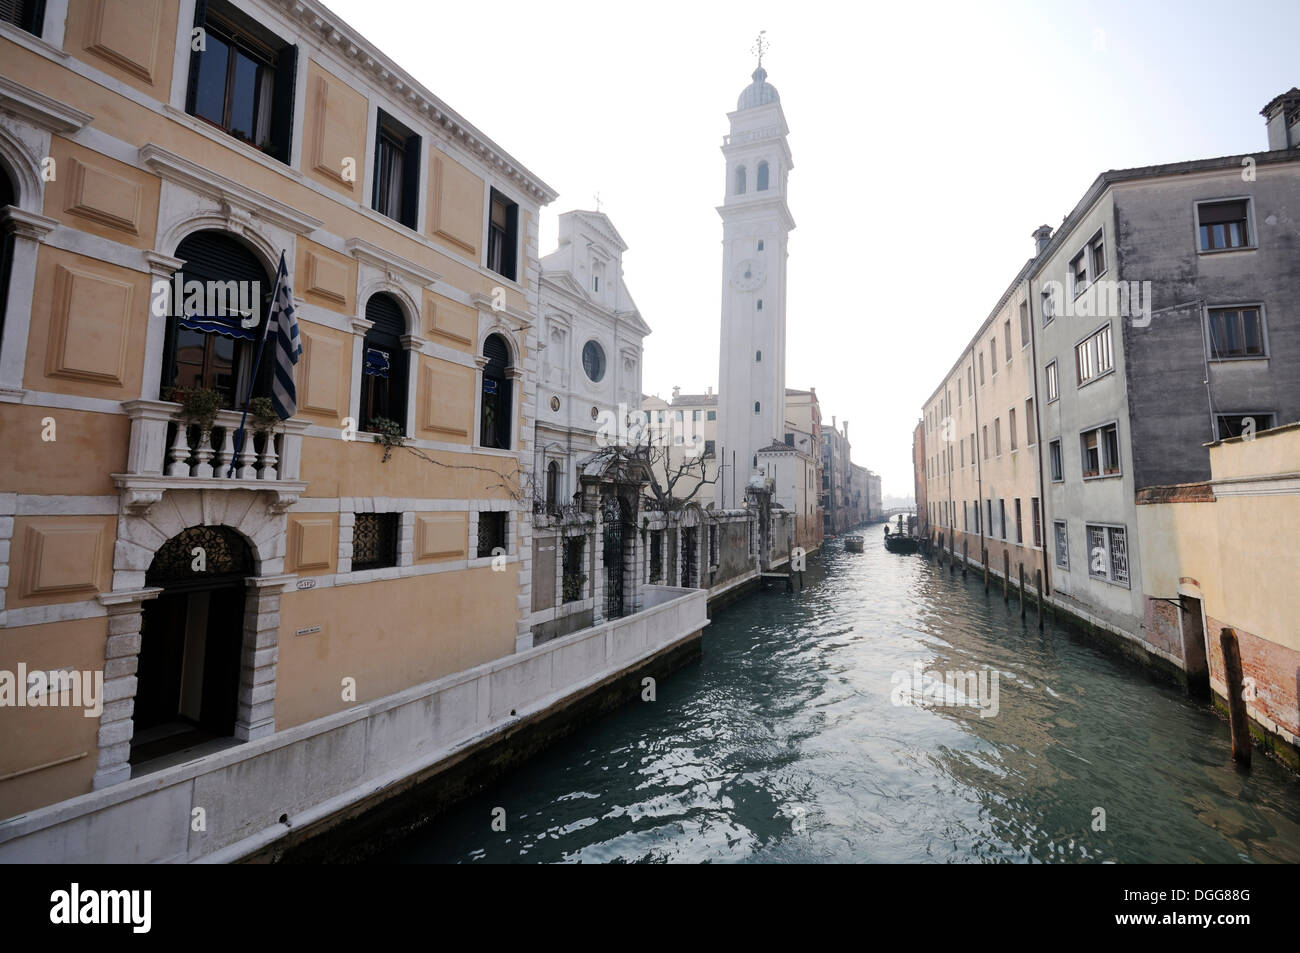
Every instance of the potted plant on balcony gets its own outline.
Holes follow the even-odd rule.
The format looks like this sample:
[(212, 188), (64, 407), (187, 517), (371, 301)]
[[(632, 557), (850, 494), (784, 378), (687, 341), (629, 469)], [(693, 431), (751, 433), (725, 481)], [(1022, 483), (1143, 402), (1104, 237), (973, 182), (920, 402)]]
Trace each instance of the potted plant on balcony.
[(205, 435), (210, 431), (217, 415), (222, 408), (222, 395), (216, 390), (198, 387), (192, 388), (175, 387), (170, 390), (170, 398), (181, 405), (179, 417), (184, 423), (197, 425)]
[(373, 434), (374, 442), (382, 444), (385, 448), (381, 462), (386, 462), (390, 459), (393, 448), (405, 445), (406, 438), (404, 426), (398, 422), (384, 417), (373, 417), (368, 423), (367, 427)]

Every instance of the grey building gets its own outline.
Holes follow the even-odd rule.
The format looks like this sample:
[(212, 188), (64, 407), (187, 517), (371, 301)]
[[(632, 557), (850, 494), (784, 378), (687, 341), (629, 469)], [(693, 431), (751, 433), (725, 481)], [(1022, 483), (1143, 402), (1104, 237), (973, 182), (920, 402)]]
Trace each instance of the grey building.
[(1036, 389), (1051, 582), (1057, 597), (1100, 621), (1141, 639), (1157, 653), (1177, 661), (1178, 646), (1150, 642), (1151, 598), (1144, 597), (1136, 540), (1136, 494), (1141, 488), (1203, 481), (1210, 477), (1208, 442), (1243, 433), (1300, 421), (1300, 91), (1294, 88), (1266, 105), (1268, 151), (1102, 173), (1054, 234), (1045, 226), (1034, 233), (1040, 248), (1027, 277), (1035, 349)]

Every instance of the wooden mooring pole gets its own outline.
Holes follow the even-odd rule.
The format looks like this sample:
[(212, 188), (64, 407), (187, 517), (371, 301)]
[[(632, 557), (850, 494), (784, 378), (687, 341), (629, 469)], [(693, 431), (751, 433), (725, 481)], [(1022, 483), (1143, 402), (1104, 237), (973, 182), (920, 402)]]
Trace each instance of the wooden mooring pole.
[(982, 553), (981, 558), (983, 566), (984, 582), (984, 586), (985, 594), (988, 595), (990, 587), (990, 577), (988, 559), (988, 551), (986, 547), (982, 547)]
[(968, 541), (964, 539), (963, 541), (962, 562), (962, 572), (963, 578), (966, 578), (968, 571)]
[(1043, 593), (1042, 588), (1042, 569), (1040, 568), (1035, 570), (1036, 597), (1036, 607), (1038, 619), (1038, 627), (1041, 632), (1044, 628), (1044, 624), (1042, 600)]
[(1019, 561), (1018, 566), (1020, 616), (1022, 620), (1025, 618), (1026, 611), (1025, 582), (1025, 575), (1023, 561)]
[(1009, 552), (1004, 549), (1004, 566), (1003, 570), (1004, 588), (1004, 604), (1009, 604)]
[(1237, 635), (1231, 627), (1223, 627), (1221, 631), (1221, 647), (1223, 655), (1230, 721), (1233, 760), (1248, 769), (1251, 763), (1251, 743), (1247, 711), (1243, 691), (1244, 684), (1243, 671)]
[(951, 535), (949, 543), (950, 547), (950, 573), (955, 574), (956, 566), (955, 535)]

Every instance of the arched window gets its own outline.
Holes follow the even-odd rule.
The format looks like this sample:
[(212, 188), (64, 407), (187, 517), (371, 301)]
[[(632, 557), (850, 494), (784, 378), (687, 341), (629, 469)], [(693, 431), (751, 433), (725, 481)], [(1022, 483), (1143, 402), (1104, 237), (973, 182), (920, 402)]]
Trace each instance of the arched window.
[(549, 510), (554, 510), (558, 504), (558, 462), (553, 460), (547, 464), (546, 479), (546, 504)]
[(744, 166), (738, 166), (735, 171), (735, 186), (734, 190), (737, 195), (746, 193), (746, 171)]
[(754, 406), (754, 413), (756, 414), (760, 413), (760, 402), (755, 401)]
[(483, 355), (487, 360), (483, 373), (481, 401), (481, 423), (480, 444), (485, 447), (501, 449), (511, 449), (511, 406), (510, 350), (506, 342), (499, 334), (491, 334), (484, 342)]
[[(13, 230), (4, 222), (3, 233), (0, 237), (0, 340), (3, 340), (5, 313), (7, 309), (7, 297), (14, 243)], [(17, 203), (17, 190), (6, 169), (0, 164), (0, 211)]]
[(757, 191), (767, 191), (769, 184), (769, 167), (767, 161), (761, 161), (758, 166), (757, 177)]
[(378, 419), (393, 421), (406, 431), (407, 387), (409, 357), (402, 347), (401, 337), (406, 333), (405, 316), (397, 300), (387, 293), (376, 293), (367, 301), (365, 316), (374, 325), (366, 332), (363, 345), (362, 380), (358, 422), (362, 428), (373, 432), (377, 429), (373, 422)]
[[(267, 317), (273, 285), (258, 256), (232, 236), (216, 231), (201, 231), (184, 238), (174, 255), (185, 262), (173, 280), (180, 278), (181, 295), (174, 294), (165, 339), (161, 386), (165, 400), (171, 388), (200, 388), (218, 391), (226, 408), (240, 406), (245, 398), (261, 332)], [(274, 358), (264, 353), (257, 374), (254, 396), (269, 395)], [(244, 327), (245, 318), (256, 314), (257, 324)]]

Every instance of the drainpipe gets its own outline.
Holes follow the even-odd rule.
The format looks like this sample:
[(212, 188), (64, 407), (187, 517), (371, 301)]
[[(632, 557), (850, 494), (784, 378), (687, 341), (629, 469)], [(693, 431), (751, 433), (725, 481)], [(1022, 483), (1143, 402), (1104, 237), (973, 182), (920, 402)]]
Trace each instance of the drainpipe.
[(1032, 425), (1035, 427), (1038, 482), (1040, 493), (1039, 501), (1042, 538), (1042, 550), (1040, 557), (1042, 565), (1044, 594), (1051, 595), (1049, 560), (1045, 557), (1048, 550), (1048, 523), (1046, 494), (1043, 479), (1043, 433), (1039, 423), (1042, 408), (1038, 387), (1037, 366), (1037, 324), (1034, 313), (1032, 276), (1026, 276), (1026, 300), (1029, 317), (1035, 418)]
[(975, 463), (977, 471), (977, 523), (979, 527), (981, 552), (985, 557), (985, 563), (987, 567), (987, 552), (985, 544), (985, 534), (987, 529), (983, 515), (982, 468), (981, 460), (982, 444), (980, 437), (980, 421), (978, 403), (978, 389), (974, 384), (975, 352), (973, 342), (968, 349), (968, 356), (970, 360), (971, 387), (970, 389), (975, 419), (974, 434), (976, 438), (975, 455)]

